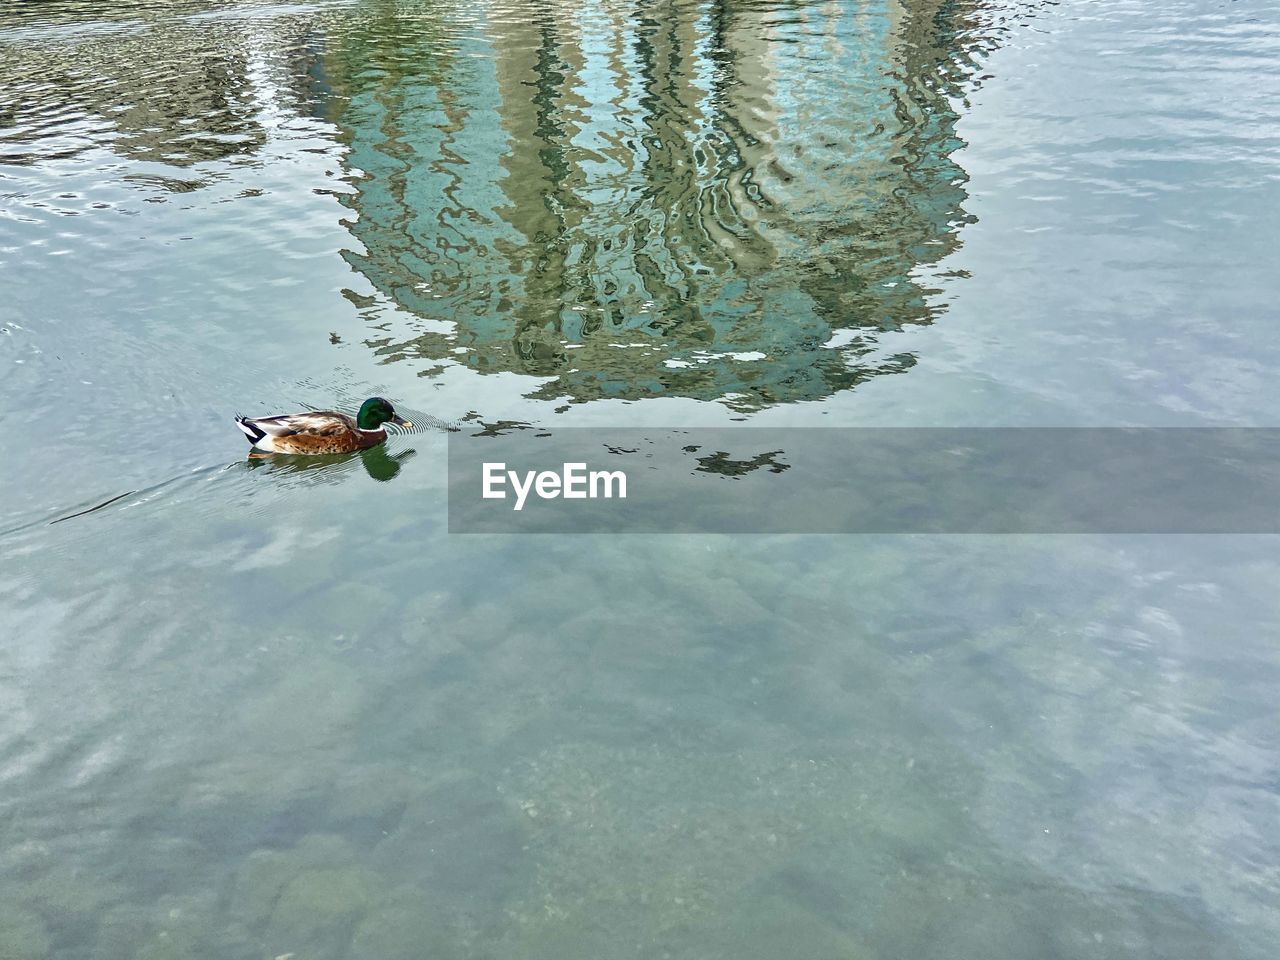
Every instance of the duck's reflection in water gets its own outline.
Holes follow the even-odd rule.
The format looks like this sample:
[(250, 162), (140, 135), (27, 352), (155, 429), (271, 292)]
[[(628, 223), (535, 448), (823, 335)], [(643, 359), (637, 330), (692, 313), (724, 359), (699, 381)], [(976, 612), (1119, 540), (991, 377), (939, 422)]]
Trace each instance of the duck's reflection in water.
[(358, 465), (362, 466), (370, 478), (378, 482), (388, 482), (398, 475), (403, 464), (417, 454), (415, 449), (408, 449), (392, 455), (381, 445), (347, 454), (319, 456), (303, 456), (252, 452), (245, 462), (250, 469), (265, 469), (287, 481), (325, 483), (338, 483), (350, 475)]

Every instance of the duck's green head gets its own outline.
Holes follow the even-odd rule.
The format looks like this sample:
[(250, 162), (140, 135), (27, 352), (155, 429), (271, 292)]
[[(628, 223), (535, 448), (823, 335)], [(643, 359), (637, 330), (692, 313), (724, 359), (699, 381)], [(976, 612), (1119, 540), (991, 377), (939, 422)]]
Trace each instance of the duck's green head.
[(411, 427), (412, 423), (396, 414), (390, 402), (380, 397), (373, 397), (366, 400), (362, 405), (357, 415), (357, 426), (363, 430), (375, 430), (388, 421), (400, 427)]

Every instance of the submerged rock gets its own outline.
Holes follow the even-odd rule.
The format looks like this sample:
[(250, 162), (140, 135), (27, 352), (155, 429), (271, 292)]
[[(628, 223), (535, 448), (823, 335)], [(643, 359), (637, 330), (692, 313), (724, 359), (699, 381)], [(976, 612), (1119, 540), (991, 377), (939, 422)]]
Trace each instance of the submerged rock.
[(271, 956), (292, 952), (309, 960), (343, 957), (354, 925), (377, 899), (382, 889), (381, 876), (358, 865), (307, 870), (288, 882), (281, 892), (263, 938)]
[(259, 850), (248, 856), (237, 873), (232, 890), (228, 912), (232, 918), (252, 927), (263, 924), (270, 918), (283, 891), (292, 881), (305, 871), (322, 867), (341, 867), (352, 863), (356, 855), (354, 849), (343, 838), (324, 834), (315, 834), (307, 837), (291, 850)]
[(373, 853), (373, 862), (390, 876), (428, 891), (435, 899), (474, 913), (497, 908), (527, 874), (524, 849), (528, 839), (523, 814), (494, 790), (494, 785), (480, 777), (464, 776), (438, 785), (418, 797), (407, 807), (395, 830), (378, 844)]
[(425, 891), (406, 889), (397, 892), (388, 903), (374, 908), (357, 926), (352, 940), (350, 958), (376, 958), (380, 960), (449, 960), (463, 956), (463, 952), (441, 911)]

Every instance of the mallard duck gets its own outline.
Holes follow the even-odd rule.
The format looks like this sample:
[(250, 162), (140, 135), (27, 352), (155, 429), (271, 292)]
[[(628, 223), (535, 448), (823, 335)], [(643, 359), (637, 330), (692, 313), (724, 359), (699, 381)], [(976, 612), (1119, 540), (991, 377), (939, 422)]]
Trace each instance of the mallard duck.
[(313, 411), (261, 418), (236, 417), (236, 424), (257, 450), (285, 454), (320, 455), (347, 453), (375, 446), (385, 441), (387, 434), (382, 425), (388, 421), (400, 427), (411, 427), (412, 423), (398, 416), (388, 400), (373, 396), (364, 402), (356, 416), (330, 411)]

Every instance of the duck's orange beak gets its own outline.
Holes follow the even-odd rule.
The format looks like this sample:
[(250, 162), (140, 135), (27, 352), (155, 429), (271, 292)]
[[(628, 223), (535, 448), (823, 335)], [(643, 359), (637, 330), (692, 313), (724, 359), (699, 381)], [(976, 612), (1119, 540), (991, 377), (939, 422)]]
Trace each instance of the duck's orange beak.
[(398, 416), (393, 416), (390, 421), (397, 426), (403, 428), (410, 428), (413, 426), (412, 422)]

